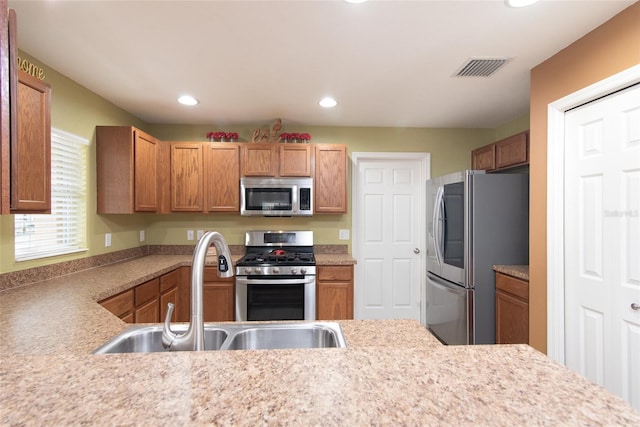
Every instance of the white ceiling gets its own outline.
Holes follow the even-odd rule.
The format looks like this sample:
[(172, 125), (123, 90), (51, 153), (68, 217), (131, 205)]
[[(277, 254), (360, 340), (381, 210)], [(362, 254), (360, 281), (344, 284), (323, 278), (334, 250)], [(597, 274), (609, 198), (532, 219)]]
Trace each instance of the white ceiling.
[[(18, 48), (148, 123), (242, 125), (271, 122), (275, 117), (293, 125), (495, 128), (529, 111), (529, 70), (632, 4), (636, 0), (544, 0), (528, 8), (516, 9), (506, 7), (503, 0), (447, 1), (372, 1), (357, 5), (337, 1), (115, 1), (12, 0), (8, 4), (18, 12)], [(469, 58), (512, 57), (509, 63), (490, 77), (452, 77)], [(316, 102), (327, 94), (338, 99), (338, 106), (330, 110), (321, 109)], [(178, 105), (176, 99), (187, 92), (201, 101), (196, 107)]]

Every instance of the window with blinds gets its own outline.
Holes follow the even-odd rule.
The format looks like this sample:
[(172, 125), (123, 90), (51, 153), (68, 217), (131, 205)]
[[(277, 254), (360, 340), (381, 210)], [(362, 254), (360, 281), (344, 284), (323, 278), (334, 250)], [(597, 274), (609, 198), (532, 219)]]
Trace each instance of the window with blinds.
[(77, 252), (86, 251), (86, 181), (87, 157), (88, 140), (52, 128), (51, 147), (51, 214), (15, 214), (15, 255), (16, 261), (21, 261)]

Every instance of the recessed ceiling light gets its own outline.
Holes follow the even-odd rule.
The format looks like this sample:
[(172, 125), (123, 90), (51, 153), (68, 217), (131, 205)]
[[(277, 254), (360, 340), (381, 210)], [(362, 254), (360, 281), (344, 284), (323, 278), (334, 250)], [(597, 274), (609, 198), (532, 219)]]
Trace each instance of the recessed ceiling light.
[(348, 3), (357, 4), (366, 2), (368, 0), (344, 0)]
[(331, 108), (336, 106), (337, 105), (337, 101), (334, 98), (330, 97), (325, 97), (319, 101), (319, 105), (325, 108)]
[(529, 6), (537, 2), (539, 0), (505, 0), (505, 4), (510, 7), (518, 8), (519, 7), (524, 7)]
[(189, 95), (183, 95), (178, 98), (178, 102), (184, 105), (192, 106), (198, 104), (199, 102), (198, 100), (193, 97)]

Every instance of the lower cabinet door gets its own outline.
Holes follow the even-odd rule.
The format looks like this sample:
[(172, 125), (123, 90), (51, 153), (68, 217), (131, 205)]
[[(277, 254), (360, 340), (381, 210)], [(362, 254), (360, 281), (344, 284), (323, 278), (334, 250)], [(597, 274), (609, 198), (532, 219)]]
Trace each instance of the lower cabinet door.
[(134, 319), (135, 323), (158, 323), (160, 319), (159, 316), (159, 311), (158, 300), (159, 299), (155, 298), (143, 304), (135, 309), (134, 315)]
[(168, 304), (170, 303), (174, 304), (174, 311), (171, 318), (171, 321), (174, 322), (178, 321), (178, 288), (174, 287), (164, 293), (160, 297), (160, 321), (163, 322), (166, 317), (168, 309)]
[(234, 282), (227, 283), (223, 282), (207, 283), (205, 281), (203, 290), (204, 310), (204, 322), (229, 321), (235, 321), (234, 310)]

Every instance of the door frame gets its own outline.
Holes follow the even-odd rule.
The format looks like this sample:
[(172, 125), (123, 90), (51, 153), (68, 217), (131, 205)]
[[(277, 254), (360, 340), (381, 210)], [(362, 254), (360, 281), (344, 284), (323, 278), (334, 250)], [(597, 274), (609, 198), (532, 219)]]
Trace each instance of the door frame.
[[(358, 265), (362, 265), (360, 257), (361, 250), (359, 238), (363, 235), (362, 224), (359, 220), (361, 213), (361, 205), (356, 202), (361, 191), (358, 176), (358, 168), (361, 161), (375, 160), (382, 161), (386, 160), (391, 161), (408, 160), (421, 162), (421, 192), (420, 196), (418, 218), (426, 218), (426, 181), (431, 179), (431, 168), (430, 153), (424, 152), (354, 152), (351, 154), (352, 162), (352, 216), (351, 220), (352, 226), (352, 255), (356, 259), (354, 287), (354, 319), (359, 314), (357, 308), (360, 302), (360, 294), (357, 287), (362, 286)], [(426, 283), (426, 221), (422, 221), (420, 228), (420, 239), (419, 248), (420, 252), (419, 263), (419, 271), (425, 274), (420, 274), (420, 315), (421, 323), (424, 324), (424, 295)]]
[(640, 82), (640, 65), (636, 65), (548, 104), (547, 127), (547, 352), (548, 356), (559, 363), (565, 365), (565, 293), (564, 247), (565, 243), (564, 232), (564, 188), (565, 112), (571, 109)]

